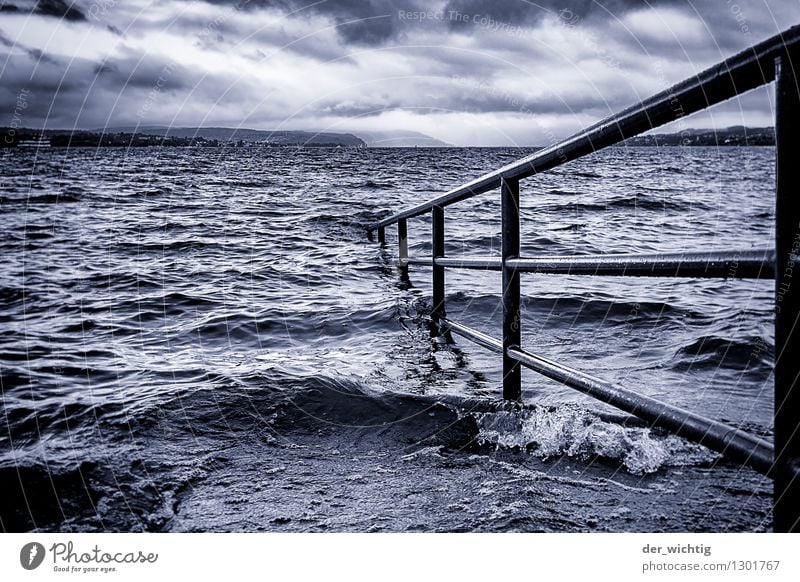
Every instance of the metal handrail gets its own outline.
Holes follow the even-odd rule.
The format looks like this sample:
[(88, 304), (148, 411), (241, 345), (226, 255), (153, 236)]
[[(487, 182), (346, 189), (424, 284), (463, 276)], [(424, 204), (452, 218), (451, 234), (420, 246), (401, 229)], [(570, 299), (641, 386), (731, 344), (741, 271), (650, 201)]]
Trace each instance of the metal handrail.
[[(434, 199), (378, 221), (368, 227), (369, 234), (377, 230), (379, 243), (385, 243), (385, 226), (397, 223), (398, 232), (399, 267), (405, 272), (410, 264), (429, 264), (432, 268), (432, 300), (431, 321), (437, 334), (455, 333), (503, 356), (503, 397), (512, 400), (521, 399), (521, 365), (645, 420), (708, 447), (774, 478), (774, 527), (776, 531), (800, 531), (800, 357), (800, 285), (791, 285), (800, 244), (800, 166), (797, 162), (795, 142), (800, 131), (800, 84), (792, 62), (800, 57), (800, 26), (796, 26), (748, 49), (699, 74), (551, 146), (454, 189)], [(776, 174), (775, 249), (718, 252), (520, 257), (519, 180), (581, 157), (775, 80)], [(526, 272), (559, 275), (736, 278), (775, 279), (775, 380), (774, 445), (741, 430), (617, 386), (609, 382), (525, 351), (521, 346), (520, 295), (520, 274)], [(445, 268), (501, 270), (502, 274), (503, 334), (500, 340), (445, 317)], [(501, 257), (445, 257), (445, 206), (500, 187), (502, 223)], [(407, 220), (431, 211), (431, 259), (409, 258)]]
[(407, 264), (467, 269), (500, 270), (507, 266), (519, 272), (528, 272), (542, 274), (691, 278), (774, 279), (775, 251), (769, 249), (733, 252), (626, 254), (527, 257), (504, 260), (500, 257), (452, 257), (408, 258)]

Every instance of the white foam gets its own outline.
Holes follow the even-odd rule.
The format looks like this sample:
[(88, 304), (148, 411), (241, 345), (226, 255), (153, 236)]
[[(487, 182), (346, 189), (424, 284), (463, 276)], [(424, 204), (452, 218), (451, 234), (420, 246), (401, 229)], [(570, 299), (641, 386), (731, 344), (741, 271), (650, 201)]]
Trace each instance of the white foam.
[(515, 411), (500, 411), (475, 415), (479, 427), (478, 442), (482, 444), (493, 444), (502, 448), (522, 448), (531, 450), (532, 454), (544, 459), (562, 455), (590, 460), (597, 458), (620, 461), (631, 474), (653, 473), (663, 466), (692, 464), (711, 461), (716, 455), (704, 448), (674, 436), (661, 437), (652, 435), (649, 429), (623, 426), (601, 420), (598, 416), (577, 404), (565, 404), (554, 409), (538, 408)]

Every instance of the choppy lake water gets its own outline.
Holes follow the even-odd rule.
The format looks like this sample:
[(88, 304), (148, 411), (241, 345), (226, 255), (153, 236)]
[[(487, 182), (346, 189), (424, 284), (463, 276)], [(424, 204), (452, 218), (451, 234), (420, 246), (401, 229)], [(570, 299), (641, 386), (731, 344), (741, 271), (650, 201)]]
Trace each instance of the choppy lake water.
[[(3, 429), (0, 433), (0, 475), (8, 492), (0, 501), (2, 530), (311, 531), (752, 531), (770, 528), (771, 482), (750, 470), (738, 468), (703, 448), (643, 427), (557, 383), (523, 371), (525, 410), (514, 410), (500, 402), (501, 358), (461, 339), (453, 347), (432, 341), (425, 318), (430, 304), (430, 269), (413, 266), (405, 282), (394, 267), (394, 234), (385, 248), (366, 240), (365, 225), (391, 211), (426, 199), (527, 153), (517, 149), (167, 149), (10, 151), (1, 152), (0, 371)], [(772, 395), (772, 283), (768, 281), (604, 278), (523, 275), (523, 344), (532, 351), (771, 439)], [(523, 255), (768, 248), (773, 238), (773, 148), (616, 148), (522, 183)], [(499, 194), (487, 194), (447, 209), (448, 254), (498, 255), (500, 247)], [(448, 314), (497, 337), (500, 331), (499, 273), (448, 271)], [(429, 219), (409, 221), (411, 256), (430, 254)]]

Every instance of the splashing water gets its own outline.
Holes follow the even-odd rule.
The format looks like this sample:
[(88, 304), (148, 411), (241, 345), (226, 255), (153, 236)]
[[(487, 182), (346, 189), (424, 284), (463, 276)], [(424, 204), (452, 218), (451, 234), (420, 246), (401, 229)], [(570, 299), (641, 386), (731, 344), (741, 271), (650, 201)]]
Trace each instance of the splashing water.
[(484, 413), (477, 416), (479, 429), (478, 440), (481, 444), (492, 444), (504, 448), (525, 448), (543, 460), (564, 455), (585, 460), (600, 460), (618, 461), (632, 474), (652, 473), (666, 465), (673, 466), (688, 462), (696, 463), (713, 460), (718, 456), (702, 447), (673, 436), (655, 436), (649, 429), (623, 426), (604, 421), (587, 409), (575, 404), (567, 404), (551, 409), (540, 407), (522, 411), (504, 411)]

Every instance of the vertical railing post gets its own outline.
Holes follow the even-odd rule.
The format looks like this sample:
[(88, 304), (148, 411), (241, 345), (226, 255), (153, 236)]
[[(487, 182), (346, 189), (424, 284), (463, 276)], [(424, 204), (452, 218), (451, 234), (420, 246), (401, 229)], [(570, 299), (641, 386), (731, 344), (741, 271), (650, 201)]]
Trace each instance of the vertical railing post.
[(440, 206), (432, 206), (432, 291), (433, 295), (432, 302), (432, 319), (436, 329), (437, 333), (441, 333), (441, 320), (445, 315), (445, 271), (444, 267), (435, 265), (436, 259), (445, 255), (444, 209)]
[[(516, 269), (505, 266), (506, 259), (519, 257), (520, 249), (519, 181), (501, 179), (502, 234), (501, 251), (504, 264), (502, 274), (503, 336), (503, 347), (505, 351), (512, 347), (519, 347), (521, 343), (520, 314), (520, 283), (519, 274)], [(521, 396), (521, 368), (519, 362), (511, 358), (504, 351), (503, 362), (503, 398), (510, 400), (518, 400)]]
[(408, 242), (407, 219), (403, 218), (398, 220), (397, 224), (398, 232), (398, 265), (401, 270), (407, 270), (408, 264)]
[(794, 277), (795, 255), (800, 253), (800, 171), (798, 167), (797, 150), (800, 139), (800, 96), (798, 92), (798, 76), (792, 67), (800, 64), (800, 58), (780, 57), (776, 62), (775, 111), (776, 153), (776, 267), (775, 344), (775, 413), (774, 426), (775, 452), (774, 529), (778, 532), (800, 532), (800, 380), (800, 268)]
[(378, 227), (378, 242), (381, 244), (385, 244), (386, 240), (385, 235), (385, 227), (380, 226), (382, 227)]

